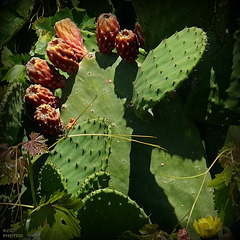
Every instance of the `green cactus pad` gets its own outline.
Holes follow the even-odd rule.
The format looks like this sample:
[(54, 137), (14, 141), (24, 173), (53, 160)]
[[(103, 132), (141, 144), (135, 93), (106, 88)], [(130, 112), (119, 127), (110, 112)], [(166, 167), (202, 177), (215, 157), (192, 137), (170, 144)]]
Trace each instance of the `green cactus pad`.
[(14, 144), (17, 139), (18, 134), (22, 125), (22, 118), (24, 98), (25, 90), (22, 83), (20, 82), (13, 82), (9, 87), (7, 92), (4, 97), (3, 101), (1, 102), (0, 109), (0, 128), (2, 132), (1, 133), (0, 142), (8, 143), (11, 147)]
[(142, 228), (145, 224), (149, 223), (149, 218), (141, 208), (131, 199), (120, 192), (110, 189), (105, 189), (101, 190), (98, 190), (83, 199), (84, 206), (78, 213), (78, 218), (80, 221), (82, 229), (82, 239), (105, 239), (103, 240), (111, 239), (115, 239), (125, 231), (130, 230), (133, 232), (138, 233), (138, 230)]
[[(106, 117), (112, 122), (112, 134), (122, 134), (131, 135), (132, 129), (128, 128), (126, 121), (124, 118), (126, 101), (127, 96), (123, 96), (122, 88), (127, 88), (131, 90), (132, 82), (136, 75), (137, 69), (136, 63), (130, 64), (124, 63), (116, 54), (104, 55), (96, 52), (96, 55), (89, 59), (85, 58), (81, 61), (77, 75), (68, 79), (66, 87), (63, 92), (61, 114), (61, 118), (66, 124), (70, 118), (76, 118), (93, 100), (97, 96), (95, 101), (81, 117), (81, 119), (92, 119), (98, 117)], [(120, 139), (114, 138), (112, 140), (112, 151), (110, 156), (107, 170), (111, 175), (111, 186), (115, 189), (127, 194), (129, 185), (129, 174), (130, 170), (129, 165), (130, 158), (129, 157), (131, 145), (128, 141)], [(131, 98), (132, 91), (129, 91), (129, 98)]]
[(66, 188), (66, 184), (64, 180), (63, 182), (63, 177), (60, 171), (56, 167), (53, 163), (46, 163), (42, 168), (39, 173), (39, 187), (38, 191), (41, 197), (46, 196), (47, 200), (49, 198), (52, 193), (58, 190), (62, 191), (63, 190)]
[(78, 198), (82, 199), (92, 192), (96, 190), (109, 187), (110, 175), (110, 174), (106, 172), (101, 171), (96, 173), (95, 173), (88, 177), (82, 185), (80, 189), (77, 194)]
[[(130, 189), (129, 194), (130, 198), (135, 199), (138, 204), (144, 208), (145, 212), (151, 216), (151, 221), (158, 224), (164, 232), (171, 232), (175, 225), (187, 214), (191, 207), (197, 194), (202, 182), (202, 177), (185, 180), (177, 180), (172, 178), (164, 177), (161, 173), (171, 176), (190, 176), (201, 173), (207, 170), (205, 157), (205, 153), (199, 133), (194, 123), (184, 115), (183, 108), (183, 102), (177, 94), (174, 94), (165, 101), (161, 101), (154, 109), (154, 118), (146, 122), (131, 118), (132, 122), (130, 126), (134, 128), (134, 134), (152, 135), (157, 138), (151, 139), (151, 143), (163, 146), (167, 151), (140, 145), (132, 143), (131, 160)], [(214, 209), (213, 196), (211, 190), (205, 182), (199, 199), (194, 209), (189, 228), (190, 232), (196, 237), (191, 239), (198, 239), (194, 233), (192, 222), (194, 218), (199, 218), (207, 214), (214, 215)], [(181, 228), (186, 227), (187, 216), (181, 223)], [(206, 182), (210, 181), (210, 175), (208, 174)]]
[[(111, 134), (110, 123), (106, 119), (102, 119), (98, 118), (83, 122), (80, 125), (73, 127), (68, 136), (68, 137), (59, 142), (51, 153), (46, 162), (52, 162), (61, 172), (64, 178), (65, 183), (67, 189), (69, 193), (76, 194), (87, 177), (100, 170), (105, 170), (107, 166), (108, 162), (108, 158), (110, 153), (110, 137), (104, 135)], [(102, 136), (91, 136), (91, 134), (105, 134)], [(80, 134), (82, 136), (76, 136)]]
[(151, 50), (139, 70), (134, 85), (133, 104), (139, 116), (143, 116), (150, 108), (154, 106), (163, 99), (170, 93), (179, 88), (186, 79), (202, 57), (206, 46), (207, 37), (204, 31), (195, 27), (190, 28), (186, 28), (181, 31), (174, 34), (169, 38), (164, 40), (152, 51)]

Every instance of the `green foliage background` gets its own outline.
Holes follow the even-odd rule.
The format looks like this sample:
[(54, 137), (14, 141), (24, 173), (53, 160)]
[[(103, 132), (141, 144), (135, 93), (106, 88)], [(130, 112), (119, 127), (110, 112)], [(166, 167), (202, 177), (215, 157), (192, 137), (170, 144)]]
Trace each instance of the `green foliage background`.
[[(220, 149), (228, 142), (232, 141), (239, 145), (239, 98), (240, 17), (237, 2), (228, 0), (192, 1), (177, 2), (173, 1), (136, 0), (128, 1), (93, 0), (83, 1), (74, 0), (44, 1), (16, 0), (9, 3), (3, 2), (0, 9), (1, 86), (0, 91), (0, 121), (1, 133), (0, 142), (13, 146), (28, 140), (29, 134), (36, 129), (24, 106), (24, 91), (30, 84), (25, 65), (33, 55), (48, 60), (46, 52), (47, 43), (55, 36), (54, 27), (55, 22), (67, 17), (74, 21), (81, 30), (85, 45), (89, 51), (94, 53), (93, 58), (81, 60), (76, 76), (63, 73), (67, 79), (67, 87), (54, 93), (61, 98), (60, 114), (65, 126), (71, 118), (77, 118), (80, 113), (84, 113), (70, 134), (81, 134), (83, 136), (65, 139), (57, 144), (50, 154), (44, 154), (33, 164), (35, 190), (37, 194), (38, 208), (23, 212), (23, 218), (17, 217), (16, 232), (21, 231), (20, 222), (24, 222), (24, 235), (31, 237), (38, 236), (42, 239), (67, 239), (78, 238), (87, 239), (94, 238), (94, 228), (98, 229), (98, 239), (113, 239), (118, 237), (125, 231), (130, 230), (136, 239), (141, 239), (139, 230), (147, 223), (158, 224), (159, 229), (169, 233), (176, 229), (188, 226), (189, 233), (192, 239), (199, 239), (192, 225), (193, 220), (210, 215), (215, 216), (219, 215), (225, 225), (237, 236), (239, 220), (239, 206), (231, 204), (232, 197), (239, 204), (239, 189), (235, 188), (232, 192), (228, 184), (223, 188), (217, 188), (223, 182), (210, 182), (215, 175), (224, 172), (224, 168), (217, 162), (208, 173), (208, 168), (217, 156)], [(146, 50), (141, 49), (137, 61), (128, 65), (114, 52), (109, 55), (104, 55), (99, 52), (95, 34), (96, 19), (103, 12), (115, 13), (122, 29), (133, 29), (136, 21), (140, 22), (146, 42)], [(27, 176), (20, 188), (21, 202), (33, 206), (29, 176)], [(5, 213), (1, 228), (10, 228), (18, 208), (14, 207)], [(1, 184), (1, 202), (7, 202), (11, 192), (11, 185)], [(187, 179), (180, 178), (199, 174), (207, 172), (206, 176)], [(16, 185), (12, 197), (13, 204), (18, 202)], [(189, 214), (198, 193), (200, 194), (189, 220)], [(84, 136), (82, 134), (109, 134), (106, 136)], [(233, 185), (240, 180), (234, 174)], [(54, 143), (57, 139), (49, 139), (48, 144)], [(96, 95), (94, 103), (85, 111)], [(155, 136), (140, 138), (136, 135)], [(161, 78), (161, 71), (165, 73), (163, 81)], [(95, 211), (97, 215), (94, 221), (92, 216)], [(148, 142), (151, 146), (136, 141)], [(162, 92), (158, 93), (159, 85)], [(1, 156), (1, 166), (4, 161)], [(156, 145), (163, 147), (166, 151)]]

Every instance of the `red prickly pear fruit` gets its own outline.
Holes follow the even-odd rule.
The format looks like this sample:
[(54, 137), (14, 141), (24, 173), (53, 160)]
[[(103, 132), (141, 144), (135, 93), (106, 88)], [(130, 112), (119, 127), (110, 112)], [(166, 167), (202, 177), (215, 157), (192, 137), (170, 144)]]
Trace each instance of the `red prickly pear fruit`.
[(139, 44), (140, 47), (144, 49), (145, 49), (145, 39), (140, 25), (137, 21), (134, 28), (134, 33), (136, 34)]
[(111, 53), (115, 46), (115, 40), (116, 36), (119, 32), (120, 28), (120, 26), (117, 20), (116, 16), (110, 13), (103, 13), (98, 17), (96, 29), (96, 36), (99, 48), (99, 51), (104, 54), (108, 54)]
[(177, 235), (177, 240), (191, 240), (186, 229), (184, 227), (183, 229), (179, 229)]
[(26, 103), (30, 105), (31, 107), (35, 109), (42, 104), (48, 104), (52, 107), (54, 108), (58, 108), (60, 104), (59, 98), (54, 96), (52, 92), (47, 88), (44, 87), (39, 84), (31, 84), (26, 90), (25, 99)]
[(58, 38), (62, 38), (66, 43), (70, 45), (75, 53), (79, 60), (82, 60), (87, 54), (88, 56), (88, 51), (83, 43), (83, 39), (80, 30), (72, 20), (68, 18), (65, 18), (60, 21), (56, 22), (54, 27), (56, 34)]
[(67, 72), (70, 74), (76, 73), (78, 70), (79, 65), (78, 64), (78, 59), (76, 55), (70, 45), (66, 43), (63, 39), (57, 38), (56, 38), (51, 41), (48, 44), (46, 51), (50, 61), (58, 68), (65, 72)]
[(37, 57), (34, 57), (30, 59), (26, 65), (26, 70), (31, 82), (34, 83), (39, 84), (50, 89), (64, 88), (66, 83), (66, 78), (57, 71), (54, 66), (49, 63), (45, 60), (43, 60)]
[(134, 34), (134, 32), (130, 30), (125, 29), (121, 31), (120, 31), (116, 37), (115, 40), (115, 45), (117, 52), (122, 58), (125, 61), (129, 63), (133, 62), (137, 59), (139, 51), (139, 45), (136, 34)]
[(37, 107), (35, 112), (34, 119), (38, 127), (41, 134), (48, 137), (56, 135), (63, 131), (63, 127), (62, 122), (60, 118), (60, 116), (56, 110), (56, 109), (47, 104), (41, 104), (41, 105)]

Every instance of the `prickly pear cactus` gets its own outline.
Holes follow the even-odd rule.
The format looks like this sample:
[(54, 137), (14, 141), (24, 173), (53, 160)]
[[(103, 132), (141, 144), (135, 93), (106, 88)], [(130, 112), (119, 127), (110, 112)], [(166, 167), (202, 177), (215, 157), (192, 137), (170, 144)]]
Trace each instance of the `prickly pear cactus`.
[(201, 58), (204, 52), (207, 41), (207, 37), (204, 31), (195, 27), (190, 28), (186, 28), (181, 31), (174, 34), (169, 38), (162, 41), (157, 48), (149, 52), (149, 53), (145, 60), (139, 69), (134, 85), (133, 104), (136, 109), (138, 116), (142, 116), (159, 102), (165, 98), (170, 93), (179, 88), (179, 87), (189, 75)]
[(52, 193), (58, 190), (62, 191), (63, 190), (66, 188), (66, 184), (63, 177), (61, 173), (56, 167), (53, 163), (46, 163), (42, 168), (40, 172), (39, 173), (39, 183), (38, 194), (39, 192), (40, 196), (44, 196), (48, 199)]
[(80, 198), (82, 199), (92, 192), (96, 190), (109, 187), (110, 175), (109, 173), (102, 171), (100, 171), (95, 173), (90, 176), (85, 180), (77, 194), (78, 198)]
[(25, 90), (22, 83), (20, 82), (13, 82), (9, 87), (7, 92), (4, 97), (3, 101), (1, 102), (0, 109), (0, 123), (1, 133), (0, 142), (8, 143), (11, 147), (15, 142), (22, 125), (22, 119), (24, 104), (24, 98)]
[[(63, 176), (66, 187), (69, 193), (76, 194), (87, 177), (100, 170), (105, 170), (108, 165), (108, 160), (110, 152), (110, 138), (107, 134), (111, 134), (111, 127), (109, 121), (105, 119), (94, 119), (84, 122), (77, 126), (73, 127), (68, 136), (58, 143), (57, 145), (51, 153), (47, 160), (47, 163), (53, 163)], [(97, 136), (97, 135), (103, 134), (101, 136)], [(92, 136), (95, 134), (96, 136)]]
[[(132, 116), (130, 125), (134, 130), (133, 134), (140, 133), (144, 135), (148, 134), (157, 137), (150, 142), (161, 145), (165, 150), (143, 146), (139, 147), (136, 143), (132, 145), (131, 157), (131, 164), (130, 187), (129, 196), (137, 201), (138, 204), (143, 207), (146, 213), (151, 215), (151, 221), (158, 223), (161, 228), (170, 232), (173, 227), (185, 216), (190, 209), (199, 190), (203, 178), (185, 179), (178, 180), (164, 176), (163, 174), (170, 176), (183, 177), (195, 175), (203, 172), (207, 170), (205, 154), (199, 133), (194, 122), (187, 118), (183, 112), (183, 102), (177, 94), (173, 94), (173, 96), (169, 97), (164, 101), (161, 101), (154, 109), (154, 118), (146, 122), (140, 121)], [(194, 209), (188, 229), (195, 238), (192, 239), (198, 239), (193, 228), (192, 224), (193, 218), (198, 218), (205, 214), (215, 214), (213, 200), (212, 189), (208, 188), (207, 184), (205, 183), (199, 199)], [(180, 224), (185, 228), (188, 217), (187, 215)], [(206, 183), (211, 178), (208, 174)]]
[(101, 189), (91, 193), (91, 194), (83, 199), (84, 206), (78, 213), (78, 219), (80, 220), (82, 229), (81, 235), (82, 239), (115, 239), (125, 231), (130, 230), (133, 232), (138, 233), (138, 230), (142, 228), (146, 224), (150, 222), (149, 218), (141, 208), (133, 201), (131, 199), (120, 192), (110, 189)]
[[(97, 53), (96, 55), (89, 59), (83, 59), (79, 67), (76, 77), (68, 79), (67, 85), (63, 92), (61, 114), (62, 119), (66, 124), (69, 120), (69, 118), (76, 118), (92, 101), (97, 95), (96, 99), (87, 111), (83, 115), (80, 120), (86, 119), (90, 119), (98, 117), (105, 117), (109, 119), (112, 125), (112, 134), (115, 135), (120, 134), (131, 135), (132, 131), (127, 125), (126, 121), (124, 118), (126, 101), (127, 97), (123, 92), (128, 88), (128, 96), (131, 100), (131, 90), (132, 82), (135, 77), (137, 69), (136, 63), (130, 64), (125, 63), (115, 54), (107, 55), (107, 56)], [(129, 175), (130, 171), (129, 164), (130, 159), (129, 157), (131, 146), (130, 142), (115, 137), (112, 140), (111, 146), (112, 146), (108, 164), (107, 170), (111, 175), (111, 186), (120, 191), (127, 194), (129, 186)]]

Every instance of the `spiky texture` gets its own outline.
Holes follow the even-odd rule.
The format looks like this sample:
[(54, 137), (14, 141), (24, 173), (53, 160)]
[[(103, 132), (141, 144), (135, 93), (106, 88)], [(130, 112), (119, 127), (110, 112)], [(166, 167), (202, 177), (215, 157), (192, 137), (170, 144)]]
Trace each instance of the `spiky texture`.
[(49, 63), (45, 60), (43, 60), (37, 57), (34, 57), (30, 59), (26, 65), (26, 70), (31, 82), (34, 83), (39, 84), (50, 89), (65, 88), (66, 78), (57, 71), (54, 66)]
[[(58, 143), (55, 148), (52, 152), (46, 162), (53, 162), (56, 166), (61, 172), (64, 178), (68, 192), (76, 195), (84, 183), (85, 180), (91, 175), (99, 171), (104, 171), (108, 164), (108, 159), (110, 152), (110, 138), (106, 135), (110, 134), (111, 128), (109, 122), (105, 119), (92, 119), (94, 120), (84, 121), (79, 125), (73, 127), (69, 133), (68, 137)], [(104, 134), (101, 136), (96, 136), (99, 134)], [(91, 134), (96, 135), (91, 137)]]
[(66, 187), (63, 177), (60, 171), (56, 167), (53, 163), (46, 163), (41, 169), (39, 173), (39, 183), (38, 194), (43, 197), (44, 196), (48, 199), (52, 193), (57, 191), (59, 190), (61, 191), (65, 189)]
[(144, 49), (145, 49), (145, 39), (140, 25), (137, 21), (135, 24), (134, 31), (135, 35), (136, 34), (139, 44), (140, 47)]
[(77, 56), (80, 60), (84, 58), (88, 53), (88, 51), (83, 42), (83, 40), (80, 29), (77, 26), (70, 18), (65, 18), (60, 21), (56, 22), (54, 27), (57, 37), (60, 38), (64, 39), (65, 42), (70, 45)]
[(34, 109), (42, 104), (47, 104), (54, 108), (58, 108), (60, 103), (59, 100), (59, 98), (54, 96), (52, 92), (47, 88), (44, 87), (39, 84), (31, 84), (26, 90), (25, 99), (26, 103), (28, 103)]
[(37, 107), (35, 112), (34, 119), (41, 133), (46, 136), (53, 136), (61, 132), (63, 127), (62, 124), (60, 117), (60, 116), (56, 110), (56, 109), (47, 104), (41, 104), (41, 105)]
[(134, 32), (130, 30), (125, 29), (121, 31), (120, 31), (116, 37), (115, 40), (115, 44), (117, 52), (121, 57), (123, 60), (129, 63), (133, 62), (137, 59), (139, 51), (139, 45), (138, 40), (136, 34), (134, 34)]
[(96, 190), (109, 187), (110, 175), (109, 173), (102, 171), (100, 171), (95, 173), (90, 176), (85, 180), (77, 194), (78, 198), (82, 199), (88, 195), (92, 192)]
[(109, 189), (101, 189), (95, 191), (85, 198), (83, 200), (84, 206), (78, 213), (78, 219), (80, 220), (82, 229), (82, 239), (103, 239), (108, 240), (117, 239), (117, 236), (122, 234), (125, 231), (130, 230), (133, 232), (138, 233), (138, 230), (142, 228), (146, 224), (150, 222), (148, 217), (142, 209), (135, 202), (125, 195), (115, 190)]
[[(86, 119), (93, 119), (99, 117), (107, 117), (112, 124), (113, 128), (113, 134), (123, 134), (130, 135), (133, 129), (127, 128), (127, 123), (124, 116), (125, 97), (125, 91), (127, 91), (127, 95), (131, 96), (132, 92), (132, 82), (136, 75), (137, 65), (125, 63), (116, 54), (106, 55), (100, 54), (100, 60), (93, 58), (89, 60), (85, 59), (81, 62), (76, 78), (67, 80), (66, 92), (71, 92), (71, 95), (63, 95), (63, 98), (67, 101), (62, 105), (61, 114), (61, 118), (64, 122), (66, 126), (70, 118), (76, 119), (80, 113), (84, 111), (85, 107), (96, 97), (96, 92), (100, 92), (93, 105), (84, 114), (81, 118)], [(129, 157), (130, 155), (131, 143), (125, 140), (113, 138), (111, 143), (112, 151), (109, 157), (109, 162), (107, 170), (111, 175), (111, 186), (120, 191), (126, 194), (128, 193), (130, 168)], [(118, 170), (122, 168), (122, 172)]]
[(99, 51), (104, 54), (108, 54), (111, 53), (115, 46), (115, 38), (118, 33), (120, 29), (120, 26), (117, 20), (116, 16), (110, 13), (103, 13), (98, 17), (96, 29), (96, 36), (99, 48)]
[(21, 82), (14, 82), (9, 85), (7, 92), (4, 96), (4, 97), (0, 105), (0, 127), (1, 131), (0, 142), (7, 143), (11, 146), (13, 145), (22, 126), (23, 107), (24, 99), (24, 95), (25, 91)]
[(67, 44), (64, 40), (59, 38), (56, 38), (49, 42), (46, 50), (50, 61), (58, 68), (65, 72), (67, 72), (70, 74), (76, 73), (78, 69), (78, 59), (76, 55), (69, 44)]
[(134, 85), (133, 104), (139, 117), (142, 117), (149, 109), (168, 96), (168, 94), (179, 88), (187, 78), (193, 69), (197, 64), (203, 55), (207, 41), (206, 33), (202, 30), (193, 26), (192, 28), (186, 28), (181, 31), (174, 34), (169, 38), (164, 40), (153, 50), (151, 50), (138, 71)]

